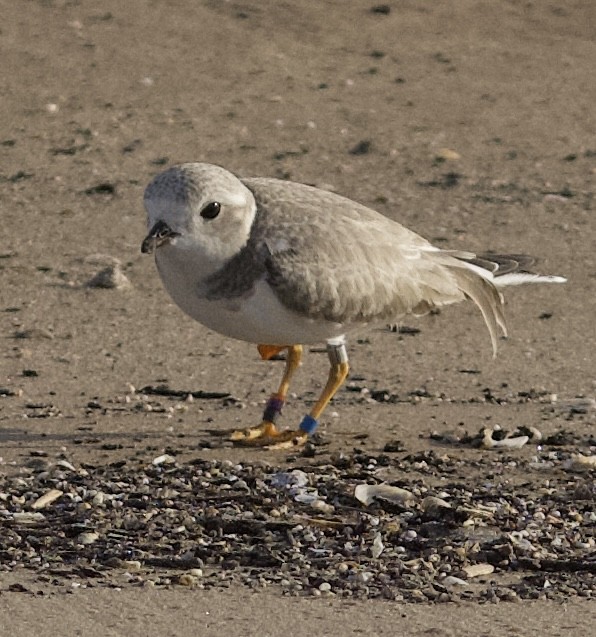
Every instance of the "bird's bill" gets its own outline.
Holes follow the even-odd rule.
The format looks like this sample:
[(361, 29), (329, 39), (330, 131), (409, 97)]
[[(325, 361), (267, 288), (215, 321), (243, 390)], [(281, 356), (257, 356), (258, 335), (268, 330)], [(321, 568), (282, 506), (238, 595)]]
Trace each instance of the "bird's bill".
[(180, 234), (172, 230), (165, 222), (161, 220), (155, 223), (143, 241), (141, 247), (141, 253), (151, 253), (161, 246), (170, 242), (175, 237), (180, 236)]

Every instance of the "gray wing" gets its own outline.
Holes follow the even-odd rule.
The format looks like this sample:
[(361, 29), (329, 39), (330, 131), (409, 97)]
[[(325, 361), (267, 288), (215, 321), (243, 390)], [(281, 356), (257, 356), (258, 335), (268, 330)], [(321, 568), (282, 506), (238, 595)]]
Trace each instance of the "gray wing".
[(257, 212), (247, 246), (220, 271), (211, 278), (207, 295), (209, 299), (221, 298), (232, 299), (250, 295), (256, 281), (265, 278), (280, 301), (289, 309), (312, 318), (346, 324), (393, 321), (409, 314), (423, 315), (431, 309), (470, 298), (479, 306), (488, 327), (495, 352), (499, 327), (505, 332), (501, 295), (492, 283), (467, 264), (476, 256), (470, 253), (440, 250), (412, 231), (368, 208), (339, 195), (300, 184), (265, 178), (243, 179), (255, 197)]
[(409, 313), (424, 314), (432, 308), (460, 301), (469, 296), (478, 303), (493, 333), (498, 323), (505, 329), (500, 309), (501, 297), (492, 284), (468, 268), (458, 257), (471, 258), (472, 254), (440, 251), (417, 234), (376, 212), (341, 196), (299, 184), (268, 179), (248, 179), (243, 182), (253, 191), (259, 211), (255, 228), (256, 242), (263, 246), (261, 253), (269, 283), (282, 303), (294, 310), (312, 317), (343, 323), (395, 320)]

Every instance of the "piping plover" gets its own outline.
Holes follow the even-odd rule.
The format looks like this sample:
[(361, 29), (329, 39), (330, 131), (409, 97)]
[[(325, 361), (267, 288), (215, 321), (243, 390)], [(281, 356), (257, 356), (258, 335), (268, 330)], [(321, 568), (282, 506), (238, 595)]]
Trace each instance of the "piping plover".
[[(361, 326), (394, 322), (409, 314), (418, 315), (469, 298), (478, 306), (484, 318), (496, 354), (498, 333), (506, 334), (501, 287), (532, 282), (565, 282), (563, 277), (534, 274), (527, 269), (532, 259), (518, 255), (477, 255), (468, 251), (439, 249), (415, 233), (375, 211), (342, 196), (302, 184), (268, 178), (239, 178), (220, 166), (203, 163), (188, 163), (172, 167), (153, 178), (144, 195), (149, 231), (141, 246), (144, 253), (154, 252), (157, 269), (168, 292), (183, 311), (208, 328), (233, 338), (258, 344), (261, 356), (266, 359), (287, 349), (285, 370), (280, 386), (267, 403), (261, 425), (232, 433), (232, 439), (281, 448), (302, 444), (315, 429), (323, 411), (346, 377), (349, 369), (344, 336)], [(330, 364), (329, 377), (321, 396), (296, 430), (278, 431), (275, 422), (285, 401), (293, 373), (300, 364), (302, 345), (326, 342)]]

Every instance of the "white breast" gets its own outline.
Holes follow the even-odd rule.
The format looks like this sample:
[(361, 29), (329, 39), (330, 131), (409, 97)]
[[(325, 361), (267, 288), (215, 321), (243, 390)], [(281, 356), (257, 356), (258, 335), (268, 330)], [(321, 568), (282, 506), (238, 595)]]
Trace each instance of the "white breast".
[(226, 336), (247, 342), (273, 345), (314, 344), (342, 337), (346, 330), (343, 324), (308, 318), (287, 309), (278, 299), (265, 280), (258, 281), (249, 295), (245, 297), (210, 301), (201, 295), (196, 269), (169, 258), (160, 250), (156, 255), (156, 262), (164, 285), (171, 297), (184, 312), (210, 329)]

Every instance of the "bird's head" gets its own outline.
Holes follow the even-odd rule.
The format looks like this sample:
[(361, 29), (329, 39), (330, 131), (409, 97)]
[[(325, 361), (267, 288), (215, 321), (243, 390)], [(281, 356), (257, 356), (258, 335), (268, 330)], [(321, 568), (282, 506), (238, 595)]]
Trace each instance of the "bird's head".
[(156, 176), (146, 188), (144, 196), (149, 232), (141, 245), (142, 253), (156, 252), (156, 258), (160, 258), (160, 253), (185, 252), (200, 269), (205, 276), (218, 269), (244, 246), (248, 240), (256, 208), (254, 197), (248, 188), (233, 174), (218, 166), (201, 163), (188, 163), (175, 166)]

